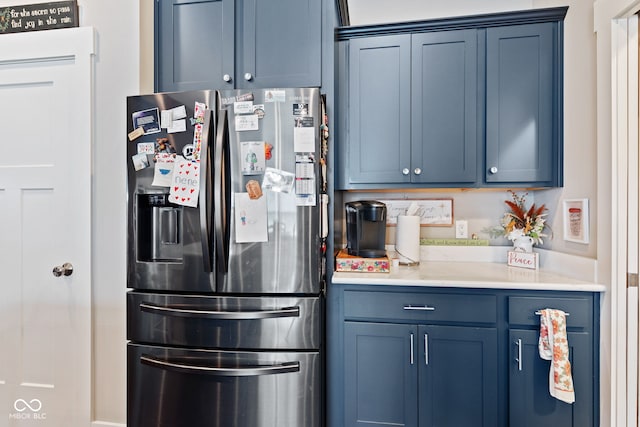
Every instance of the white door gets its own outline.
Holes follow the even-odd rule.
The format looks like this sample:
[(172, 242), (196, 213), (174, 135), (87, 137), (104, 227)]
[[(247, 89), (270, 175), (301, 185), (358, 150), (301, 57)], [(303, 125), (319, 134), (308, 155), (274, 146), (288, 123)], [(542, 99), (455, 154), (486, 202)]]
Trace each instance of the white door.
[[(91, 172), (93, 62), (95, 34), (91, 27), (0, 35), (0, 426), (49, 426), (72, 427), (89, 425), (91, 414)], [(53, 276), (53, 268), (70, 262), (73, 269), (70, 275)]]

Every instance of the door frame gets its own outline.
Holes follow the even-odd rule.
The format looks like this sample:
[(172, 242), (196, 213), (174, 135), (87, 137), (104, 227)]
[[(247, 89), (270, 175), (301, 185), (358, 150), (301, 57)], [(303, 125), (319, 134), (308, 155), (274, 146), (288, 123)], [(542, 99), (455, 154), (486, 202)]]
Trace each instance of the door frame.
[(611, 256), (612, 264), (611, 281), (611, 397), (611, 425), (638, 427), (638, 291), (637, 282), (630, 285), (629, 274), (637, 278), (639, 255), (639, 183), (640, 175), (638, 167), (639, 145), (639, 104), (638, 95), (640, 74), (638, 68), (638, 16), (630, 13), (636, 13), (639, 7), (636, 2), (633, 12), (629, 11), (619, 18), (613, 19), (611, 23), (611, 88), (612, 94), (611, 115), (612, 124), (611, 128), (612, 146), (611, 159), (612, 187)]

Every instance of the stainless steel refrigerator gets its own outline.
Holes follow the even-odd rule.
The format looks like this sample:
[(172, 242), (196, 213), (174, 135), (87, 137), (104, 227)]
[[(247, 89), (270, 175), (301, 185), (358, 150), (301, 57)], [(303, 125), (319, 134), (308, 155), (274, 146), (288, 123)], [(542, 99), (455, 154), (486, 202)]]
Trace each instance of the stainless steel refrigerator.
[(323, 423), (323, 301), (326, 224), (323, 165), (326, 148), (320, 129), (324, 119), (319, 89), (302, 88), (243, 91), (199, 91), (136, 96), (127, 98), (128, 232), (127, 355), (128, 359), (127, 410), (129, 427), (187, 426), (228, 427), (320, 427)]

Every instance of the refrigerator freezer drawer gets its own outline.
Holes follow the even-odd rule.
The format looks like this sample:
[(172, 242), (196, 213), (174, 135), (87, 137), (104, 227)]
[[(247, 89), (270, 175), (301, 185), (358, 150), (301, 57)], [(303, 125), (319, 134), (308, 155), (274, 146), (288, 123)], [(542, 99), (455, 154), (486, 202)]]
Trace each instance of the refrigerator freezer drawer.
[(193, 350), (128, 344), (128, 427), (186, 426), (193, 427), (320, 427), (322, 420), (321, 362), (318, 352), (229, 352), (210, 350)]
[(127, 337), (130, 341), (163, 345), (226, 349), (319, 349), (321, 341), (322, 301), (320, 297), (238, 297), (177, 295), (146, 293), (132, 291), (127, 294)]

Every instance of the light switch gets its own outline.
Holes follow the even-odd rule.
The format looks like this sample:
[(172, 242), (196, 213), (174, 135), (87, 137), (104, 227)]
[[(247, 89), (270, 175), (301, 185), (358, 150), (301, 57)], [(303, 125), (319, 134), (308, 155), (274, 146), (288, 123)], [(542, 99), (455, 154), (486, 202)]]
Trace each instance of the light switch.
[(468, 238), (468, 222), (465, 220), (456, 220), (455, 222), (456, 238), (464, 239)]

